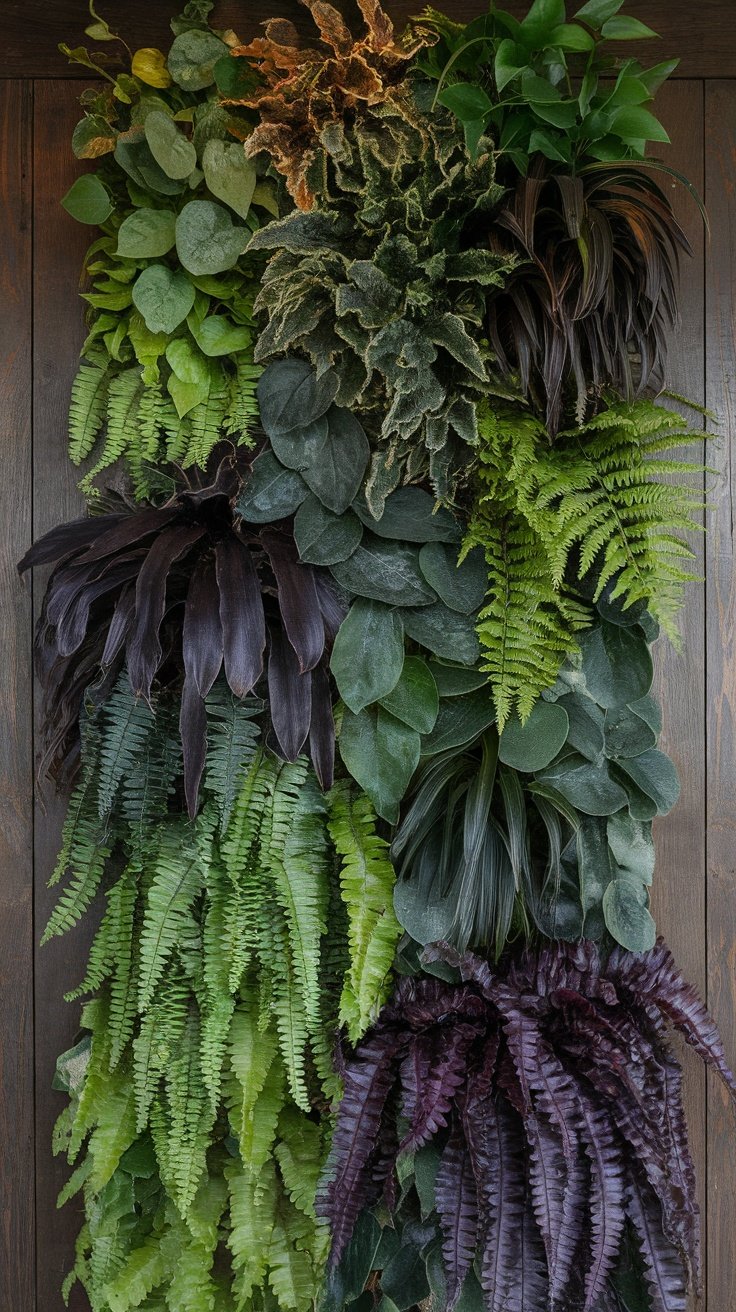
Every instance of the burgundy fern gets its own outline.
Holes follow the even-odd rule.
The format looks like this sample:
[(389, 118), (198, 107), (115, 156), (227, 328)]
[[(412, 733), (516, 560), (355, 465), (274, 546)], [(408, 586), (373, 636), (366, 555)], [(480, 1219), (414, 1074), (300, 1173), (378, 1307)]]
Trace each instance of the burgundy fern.
[(373, 1030), (344, 1067), (345, 1093), (338, 1115), (329, 1174), (321, 1192), (320, 1209), (332, 1227), (332, 1265), (339, 1264), (361, 1210), (396, 1193), (393, 1177), (399, 1156), (435, 1140), (441, 1152), (434, 1194), (450, 1310), (456, 1305), (471, 1267), (476, 1267), (488, 1312), (596, 1312), (617, 1306), (612, 1280), (625, 1239), (637, 1244), (653, 1312), (683, 1312), (690, 1278), (699, 1280), (698, 1208), (681, 1096), (682, 1080), (668, 1043), (667, 1027), (674, 1024), (735, 1094), (736, 1087), (712, 1021), (661, 942), (649, 953), (635, 956), (616, 950), (605, 964), (594, 943), (552, 944), (494, 965), (441, 944), (425, 952), (425, 962), (454, 967), (460, 978), (452, 983), (426, 976), (404, 978)]

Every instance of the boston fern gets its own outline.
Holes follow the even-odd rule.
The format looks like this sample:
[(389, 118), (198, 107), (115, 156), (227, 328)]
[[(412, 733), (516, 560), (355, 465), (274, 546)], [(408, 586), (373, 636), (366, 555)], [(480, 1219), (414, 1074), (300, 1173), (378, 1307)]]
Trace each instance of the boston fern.
[(515, 707), (526, 719), (541, 692), (553, 682), (562, 659), (578, 645), (578, 634), (591, 620), (586, 594), (598, 599), (608, 587), (625, 607), (645, 605), (670, 636), (676, 636), (675, 621), (684, 583), (695, 576), (685, 567), (693, 555), (684, 535), (697, 525), (697, 512), (702, 506), (702, 466), (672, 455), (681, 445), (703, 440), (703, 433), (690, 430), (676, 413), (649, 400), (612, 404), (582, 425), (566, 429), (551, 443), (545, 426), (527, 410), (485, 403), (481, 415), (476, 477), (477, 496), (465, 545), (484, 548), (489, 572), (488, 595), (478, 628), (501, 725)]
[[(91, 948), (86, 976), (71, 996), (98, 995), (84, 1008), (83, 1027), (91, 1033), (74, 1059), (72, 1099), (57, 1128), (57, 1144), (77, 1166), (63, 1198), (84, 1189), (89, 1223), (80, 1238), (75, 1276), (85, 1285), (95, 1312), (127, 1312), (152, 1292), (185, 1311), (212, 1306), (216, 1288), (247, 1300), (268, 1282), (280, 1307), (308, 1311), (319, 1290), (326, 1241), (314, 1215), (314, 1193), (325, 1150), (325, 1131), (312, 1118), (337, 1092), (331, 1054), (339, 1024), (357, 1041), (383, 1002), (398, 929), (390, 908), (393, 873), (370, 806), (351, 784), (339, 783), (325, 798), (305, 758), (286, 764), (269, 752), (258, 732), (253, 706), (235, 700), (222, 682), (211, 693), (212, 742), (203, 781), (204, 805), (193, 825), (177, 803), (182, 771), (173, 699), (159, 697), (152, 712), (120, 679), (109, 700), (84, 723), (82, 772), (70, 806), (56, 880), (65, 882), (46, 937), (70, 929), (103, 884), (107, 906)], [(221, 1235), (229, 1258), (212, 1266)]]
[[(666, 1038), (671, 1023), (736, 1095), (736, 1081), (728, 1069), (714, 1025), (661, 942), (651, 952), (637, 957), (616, 950), (605, 964), (592, 944), (550, 945), (494, 969), (478, 958), (440, 947), (426, 953), (426, 963), (451, 974), (449, 979), (406, 978), (377, 1024), (348, 1061), (344, 1074), (345, 1089), (320, 1205), (332, 1228), (332, 1268), (340, 1264), (361, 1211), (384, 1198), (397, 1201), (397, 1178), (405, 1179), (428, 1145), (436, 1145), (433, 1217), (441, 1234), (447, 1308), (456, 1306), (467, 1279), (479, 1279), (484, 1307), (491, 1310), (601, 1312), (616, 1306), (609, 1286), (627, 1230), (635, 1238), (654, 1312), (685, 1312), (688, 1273), (697, 1287), (700, 1277), (698, 1211), (681, 1097), (682, 1077)], [(416, 1237), (420, 1247), (432, 1240), (420, 1227)]]
[(295, 761), (307, 741), (320, 780), (329, 788), (333, 776), (334, 730), (327, 667), (329, 648), (345, 611), (328, 577), (300, 562), (289, 526), (277, 523), (255, 529), (236, 517), (233, 503), (242, 485), (242, 463), (231, 454), (219, 462), (213, 481), (183, 488), (163, 506), (132, 509), (119, 499), (112, 513), (88, 517), (53, 530), (32, 547), (20, 564), (21, 570), (46, 561), (59, 561), (48, 584), (37, 635), (37, 667), (44, 688), (48, 759), (57, 776), (74, 760), (78, 718), (87, 687), (96, 681), (92, 696), (101, 699), (124, 664), (134, 694), (148, 701), (155, 680), (181, 688), (180, 726), (188, 808), (193, 816), (206, 753), (206, 697), (222, 669), (235, 696), (246, 697), (263, 679), (269, 690), (269, 711), (274, 743), (286, 760)]

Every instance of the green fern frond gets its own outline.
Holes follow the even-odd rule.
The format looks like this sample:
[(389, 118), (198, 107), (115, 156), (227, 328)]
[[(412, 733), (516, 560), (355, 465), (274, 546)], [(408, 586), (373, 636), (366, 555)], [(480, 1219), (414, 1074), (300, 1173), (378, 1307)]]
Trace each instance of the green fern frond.
[(194, 1199), (205, 1169), (207, 1152), (214, 1116), (203, 1081), (199, 1057), (200, 1045), (200, 1021), (195, 1007), (190, 1005), (180, 1045), (167, 1065), (165, 1076), (166, 1099), (169, 1127), (167, 1162), (168, 1170), (175, 1184), (174, 1203), (185, 1218)]
[(144, 1013), (151, 1004), (166, 963), (191, 919), (191, 906), (202, 888), (204, 876), (201, 854), (187, 825), (182, 822), (170, 822), (161, 827), (154, 862), (154, 871), (148, 894), (140, 940), (140, 965), (139, 1008)]
[(147, 1124), (151, 1107), (159, 1085), (171, 1059), (180, 1046), (186, 1023), (190, 998), (190, 989), (178, 966), (167, 971), (164, 981), (157, 992), (156, 1001), (141, 1018), (133, 1047), (133, 1064), (138, 1133), (142, 1132)]
[(171, 1271), (170, 1262), (161, 1244), (159, 1236), (154, 1234), (139, 1248), (132, 1253), (124, 1266), (113, 1281), (104, 1288), (104, 1295), (109, 1305), (110, 1312), (128, 1312), (132, 1309), (140, 1308), (147, 1296), (166, 1280)]
[(253, 430), (259, 422), (259, 410), (257, 398), (257, 386), (262, 369), (248, 360), (242, 352), (237, 357), (235, 370), (230, 379), (230, 396), (229, 407), (224, 418), (224, 433), (239, 445), (251, 445)]
[(345, 780), (335, 785), (329, 796), (329, 830), (336, 850), (341, 860), (341, 891), (348, 915), (348, 930), (350, 949), (350, 968), (343, 988), (340, 1006), (340, 1021), (346, 1025), (352, 1042), (357, 1041), (374, 1019), (386, 999), (395, 949), (402, 931), (395, 916), (393, 905), (394, 870), (389, 858), (389, 844), (376, 833), (376, 815), (369, 799)]
[(224, 1169), (229, 1187), (230, 1232), (228, 1242), (234, 1271), (233, 1292), (237, 1308), (247, 1308), (254, 1291), (264, 1283), (268, 1266), (270, 1242), (275, 1223), (278, 1194), (278, 1182), (274, 1164), (271, 1160), (265, 1164), (255, 1187), (251, 1176), (244, 1171), (240, 1162), (235, 1160)]
[(111, 811), (122, 782), (138, 774), (140, 760), (155, 729), (155, 713), (144, 699), (136, 697), (130, 687), (127, 674), (122, 673), (99, 713), (101, 717), (100, 748), (98, 763), (98, 811), (101, 818)]
[(231, 693), (225, 682), (221, 680), (214, 685), (206, 700), (208, 744), (204, 781), (204, 789), (211, 794), (219, 812), (221, 833), (227, 829), (234, 804), (246, 770), (253, 761), (260, 731), (254, 718), (261, 705), (254, 699), (240, 700)]
[(80, 364), (71, 392), (69, 417), (70, 459), (78, 466), (91, 452), (104, 427), (111, 376), (110, 361), (104, 356), (90, 356)]

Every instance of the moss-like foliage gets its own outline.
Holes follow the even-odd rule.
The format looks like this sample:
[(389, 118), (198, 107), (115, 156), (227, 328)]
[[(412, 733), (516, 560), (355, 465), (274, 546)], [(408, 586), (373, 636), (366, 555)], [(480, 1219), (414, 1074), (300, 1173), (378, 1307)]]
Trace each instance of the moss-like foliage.
[(376, 518), (380, 516), (386, 495), (403, 480), (429, 476), (438, 496), (449, 497), (477, 439), (476, 406), (492, 385), (491, 351), (483, 335), (488, 289), (499, 287), (517, 260), (492, 254), (482, 233), (502, 193), (495, 182), (492, 143), (485, 139), (477, 159), (471, 160), (447, 113), (428, 117), (407, 93), (400, 107), (391, 105), (364, 117), (351, 131), (338, 122), (322, 135), (329, 158), (326, 189), (318, 207), (308, 214), (295, 213), (255, 234), (249, 249), (274, 251), (255, 308), (268, 316), (255, 353), (259, 362), (288, 351), (305, 353), (320, 372), (331, 367), (339, 380), (338, 403), (367, 411), (375, 452), (365, 494)]

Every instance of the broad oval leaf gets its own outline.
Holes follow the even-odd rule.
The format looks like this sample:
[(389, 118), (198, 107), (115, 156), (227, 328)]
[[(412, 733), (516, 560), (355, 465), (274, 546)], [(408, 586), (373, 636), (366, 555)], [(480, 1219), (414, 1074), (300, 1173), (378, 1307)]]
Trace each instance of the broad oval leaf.
[(257, 182), (255, 163), (245, 154), (245, 146), (241, 143), (213, 139), (207, 142), (202, 157), (202, 167), (207, 187), (216, 198), (230, 207), (241, 219), (247, 219)]
[(327, 566), (340, 563), (352, 555), (359, 545), (363, 535), (363, 525), (351, 509), (340, 515), (336, 515), (324, 507), (315, 494), (309, 493), (297, 512), (294, 523), (294, 535), (301, 559), (306, 562), (318, 565)]
[(355, 715), (347, 709), (343, 714), (339, 743), (340, 752), (347, 770), (372, 801), (379, 815), (393, 825), (398, 821), (400, 804), (419, 762), (420, 752), (420, 735), (381, 708), (372, 706)]
[(214, 72), (215, 66), (220, 59), (229, 55), (229, 48), (216, 34), (208, 29), (185, 31), (176, 37), (169, 52), (167, 63), (169, 73), (175, 82), (186, 91), (198, 91), (210, 86), (215, 81)]
[(418, 562), (418, 549), (398, 542), (383, 541), (366, 532), (360, 545), (350, 558), (332, 567), (332, 573), (339, 584), (354, 595), (403, 607), (428, 607), (436, 598), (421, 574)]
[(265, 451), (254, 461), (250, 477), (237, 503), (237, 510), (244, 520), (253, 523), (267, 523), (284, 518), (295, 513), (307, 494), (307, 487), (298, 473), (284, 468), (271, 451)]
[(433, 732), (423, 738), (421, 748), (423, 756), (432, 756), (447, 750), (459, 748), (472, 742), (495, 722), (495, 711), (490, 684), (467, 695), (440, 702), (438, 715)]
[(454, 611), (466, 614), (476, 613), (483, 604), (488, 586), (488, 571), (483, 550), (475, 547), (459, 565), (457, 550), (438, 542), (431, 542), (424, 546), (420, 554), (420, 567), (425, 577), (444, 603)]
[(340, 629), (334, 643), (330, 666), (342, 699), (353, 713), (357, 713), (391, 693), (401, 677), (404, 663), (404, 632), (399, 614), (394, 610), (378, 602), (360, 599), (354, 603)]
[(212, 275), (234, 267), (246, 246), (250, 235), (247, 229), (234, 226), (229, 212), (215, 202), (204, 200), (194, 200), (185, 205), (176, 220), (176, 240), (177, 252), (184, 268), (195, 276)]
[[(422, 734), (430, 734), (436, 725), (439, 708), (439, 697), (437, 686), (427, 663), (419, 657), (405, 656), (400, 678), (393, 689), (388, 695), (380, 698), (382, 706), (398, 719)], [(402, 627), (402, 649), (403, 647), (403, 625)]]
[(434, 498), (421, 487), (407, 486), (392, 492), (385, 500), (383, 513), (380, 519), (376, 520), (361, 497), (357, 500), (354, 508), (366, 526), (378, 536), (386, 538), (419, 543), (442, 542), (458, 542), (461, 535), (460, 527), (450, 512), (443, 507), (437, 507)]
[(197, 157), (195, 148), (170, 116), (162, 111), (156, 110), (146, 115), (144, 126), (145, 137), (153, 157), (169, 178), (177, 180), (188, 178), (197, 165)]
[(94, 174), (84, 174), (75, 181), (63, 197), (61, 204), (71, 216), (80, 222), (95, 226), (103, 224), (115, 209), (109, 193), (99, 177)]
[(470, 666), (475, 665), (480, 655), (480, 647), (473, 619), (451, 610), (440, 601), (434, 605), (420, 609), (405, 610), (403, 614), (405, 630), (412, 639), (440, 658), (461, 662)]
[(655, 749), (651, 749), (631, 759), (617, 761), (617, 769), (633, 781), (637, 788), (655, 804), (658, 815), (664, 815), (674, 807), (680, 796), (680, 785), (675, 765), (665, 754)]
[(574, 754), (538, 773), (538, 779), (554, 788), (574, 807), (585, 815), (598, 816), (610, 816), (627, 804), (627, 796), (622, 786), (612, 778), (606, 762), (597, 765), (580, 756)]
[(182, 270), (174, 270), (160, 264), (154, 264), (143, 270), (133, 285), (132, 294), (133, 303), (141, 314), (150, 332), (170, 334), (184, 321), (192, 308), (195, 298), (195, 288)]
[(488, 676), (482, 671), (465, 666), (438, 661), (429, 661), (429, 667), (435, 680), (440, 697), (458, 697), (482, 687), (488, 683)]
[(318, 376), (308, 362), (295, 358), (286, 358), (268, 365), (259, 379), (258, 398), (261, 422), (265, 431), (272, 440), (275, 435), (293, 434), (322, 418), (330, 408), (338, 389), (339, 381), (334, 371), (328, 371)]
[(613, 939), (629, 951), (637, 953), (647, 952), (654, 947), (656, 940), (656, 926), (648, 908), (648, 897), (646, 887), (634, 879), (625, 876), (611, 881), (603, 895), (603, 909), (606, 926)]
[(552, 762), (564, 745), (567, 739), (569, 724), (567, 713), (560, 704), (538, 701), (524, 725), (516, 714), (507, 721), (500, 736), (499, 745), (499, 760), (515, 769), (527, 773), (534, 773), (543, 769)]
[(647, 722), (634, 712), (631, 707), (620, 707), (606, 712), (605, 727), (605, 745), (606, 755), (612, 760), (634, 758), (656, 745), (657, 735)]
[(609, 709), (626, 705), (643, 697), (649, 692), (653, 678), (653, 668), (651, 654), (645, 640), (636, 631), (602, 620), (602, 622), (581, 635), (580, 642), (583, 658), (582, 668), (588, 690), (601, 707)]
[(310, 488), (327, 508), (341, 515), (353, 502), (361, 486), (370, 457), (370, 450), (367, 437), (358, 419), (348, 410), (334, 406), (327, 413), (327, 436), (311, 464), (304, 469), (304, 478)]
[(176, 214), (170, 210), (159, 210), (143, 207), (136, 210), (124, 220), (118, 231), (118, 242), (117, 253), (123, 257), (137, 259), (163, 256), (175, 245), (175, 232)]
[(311, 424), (288, 433), (274, 433), (271, 437), (271, 445), (278, 459), (287, 467), (304, 473), (314, 464), (319, 462), (327, 442), (328, 432), (327, 418), (322, 416)]
[(198, 324), (190, 325), (190, 330), (201, 351), (208, 357), (231, 356), (250, 347), (252, 340), (251, 330), (247, 326), (233, 324), (225, 315), (216, 314), (207, 316)]

